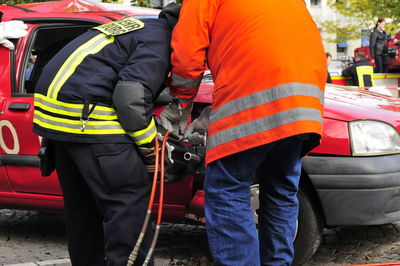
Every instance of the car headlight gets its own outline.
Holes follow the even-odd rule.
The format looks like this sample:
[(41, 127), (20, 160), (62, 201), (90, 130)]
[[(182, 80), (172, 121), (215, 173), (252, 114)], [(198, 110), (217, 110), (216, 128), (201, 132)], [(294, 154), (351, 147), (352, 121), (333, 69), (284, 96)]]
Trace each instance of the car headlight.
[(356, 121), (352, 121), (349, 123), (350, 133), (350, 140), (352, 148), (352, 154), (355, 156), (361, 156), (382, 155), (387, 154), (400, 153), (400, 134), (395, 128), (388, 124), (383, 122), (368, 120), (358, 120)]

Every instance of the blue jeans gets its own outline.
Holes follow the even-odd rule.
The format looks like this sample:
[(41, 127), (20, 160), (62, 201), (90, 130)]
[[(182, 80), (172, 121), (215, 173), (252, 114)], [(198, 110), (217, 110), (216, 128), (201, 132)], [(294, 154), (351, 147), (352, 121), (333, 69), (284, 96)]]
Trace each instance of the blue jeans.
[[(209, 164), (206, 172), (205, 191), (205, 214), (207, 221), (207, 234), (214, 265), (241, 266), (280, 265), (290, 265), (294, 255), (293, 241), (295, 236), (298, 213), (298, 202), (297, 195), (301, 170), (301, 153), (304, 140), (295, 136), (251, 149), (220, 159)], [(260, 188), (259, 229), (258, 236), (250, 204), (250, 187), (255, 181), (255, 176), (257, 176)]]

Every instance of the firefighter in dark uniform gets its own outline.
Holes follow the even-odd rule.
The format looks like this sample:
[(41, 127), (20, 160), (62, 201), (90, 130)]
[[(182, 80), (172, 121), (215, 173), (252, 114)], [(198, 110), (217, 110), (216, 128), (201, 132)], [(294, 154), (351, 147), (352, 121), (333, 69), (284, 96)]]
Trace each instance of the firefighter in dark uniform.
[[(153, 101), (162, 90), (164, 81), (170, 70), (170, 44), (171, 32), (177, 21), (180, 7), (175, 4), (170, 4), (160, 13), (159, 17), (139, 20), (130, 17), (117, 21), (101, 25), (91, 29), (68, 44), (53, 57), (45, 67), (35, 89), (34, 132), (46, 139), (54, 148), (55, 165), (64, 195), (64, 200), (69, 252), (72, 264), (85, 266), (92, 265), (126, 265), (129, 256), (137, 240), (145, 217), (151, 186), (151, 181), (145, 165), (154, 164), (154, 144), (156, 133), (155, 121), (152, 116)], [(152, 240), (151, 226), (149, 226), (135, 265), (142, 265)]]
[(350, 85), (362, 87), (369, 87), (374, 86), (374, 82), (373, 78), (374, 70), (367, 60), (366, 56), (362, 53), (357, 53), (355, 56), (355, 63), (342, 71), (342, 75), (346, 77), (351, 77), (351, 84), (348, 85)]

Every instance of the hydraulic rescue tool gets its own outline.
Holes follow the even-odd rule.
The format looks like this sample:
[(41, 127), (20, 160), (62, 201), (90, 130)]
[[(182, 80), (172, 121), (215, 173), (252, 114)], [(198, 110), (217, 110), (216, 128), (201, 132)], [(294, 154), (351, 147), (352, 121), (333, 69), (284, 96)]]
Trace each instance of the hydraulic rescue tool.
[[(204, 174), (205, 170), (205, 167), (203, 163), (206, 149), (205, 150), (205, 145), (193, 145), (180, 139), (180, 138), (162, 129), (159, 129), (157, 135), (158, 141), (155, 142), (155, 165), (150, 169), (154, 169), (151, 193), (146, 215), (142, 229), (134, 248), (129, 257), (127, 265), (129, 266), (134, 265), (147, 228), (151, 220), (152, 208), (154, 203), (154, 199), (157, 186), (159, 183), (159, 201), (156, 225), (154, 236), (149, 250), (145, 259), (144, 265), (148, 264), (153, 254), (155, 248), (159, 233), (162, 216), (164, 186), (164, 182), (169, 183), (174, 181), (187, 174)], [(159, 146), (159, 142), (157, 142), (162, 140), (161, 149)], [(160, 175), (160, 179), (158, 181), (158, 175)]]

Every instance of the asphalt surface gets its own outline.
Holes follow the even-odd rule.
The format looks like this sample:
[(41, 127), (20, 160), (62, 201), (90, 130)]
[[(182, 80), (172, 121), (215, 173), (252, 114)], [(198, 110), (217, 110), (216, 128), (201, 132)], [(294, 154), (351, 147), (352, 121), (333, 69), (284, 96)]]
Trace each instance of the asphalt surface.
[[(49, 265), (70, 265), (68, 258), (66, 238), (63, 219), (63, 215), (43, 213), (31, 211), (0, 210), (0, 265), (18, 265), (22, 266)], [(314, 257), (304, 266), (334, 266), (354, 264), (386, 262), (400, 262), (400, 224), (392, 224), (392, 225), (361, 227), (334, 228), (324, 231), (323, 242)], [(198, 225), (187, 225), (163, 224), (155, 254), (155, 266), (178, 265), (203, 266), (212, 265), (206, 237), (205, 227)]]

